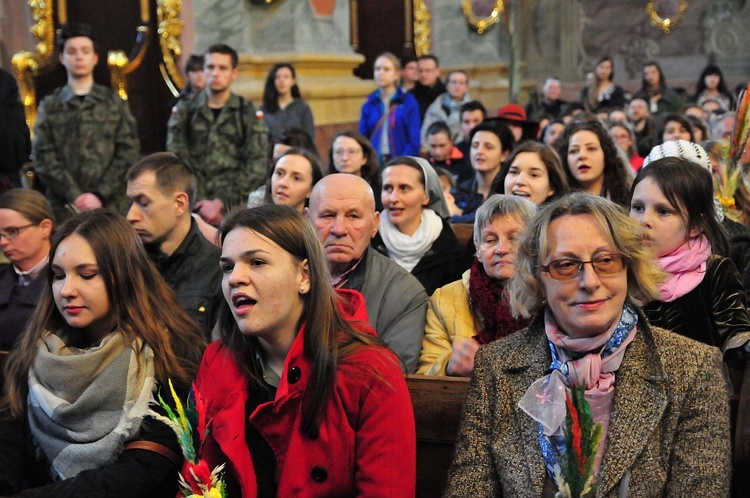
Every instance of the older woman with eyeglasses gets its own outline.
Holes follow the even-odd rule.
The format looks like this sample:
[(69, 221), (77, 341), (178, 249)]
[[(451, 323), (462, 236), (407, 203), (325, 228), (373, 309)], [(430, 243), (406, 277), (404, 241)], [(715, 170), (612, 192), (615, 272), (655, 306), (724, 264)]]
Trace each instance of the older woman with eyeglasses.
[(52, 209), (42, 194), (36, 191), (27, 189), (12, 189), (0, 195), (0, 249), (10, 263), (0, 265), (0, 334), (0, 351), (8, 351), (23, 330), (34, 310), (44, 287), (43, 271), (47, 265), (54, 222), (54, 215)]
[(554, 496), (558, 491), (563, 496), (728, 496), (731, 470), (730, 431), (727, 391), (719, 350), (649, 325), (638, 306), (654, 298), (663, 275), (651, 262), (652, 256), (642, 244), (639, 226), (620, 208), (604, 198), (576, 192), (544, 206), (525, 231), (520, 244), (516, 271), (509, 285), (512, 310), (522, 316), (536, 315), (528, 328), (478, 350), (445, 496)]

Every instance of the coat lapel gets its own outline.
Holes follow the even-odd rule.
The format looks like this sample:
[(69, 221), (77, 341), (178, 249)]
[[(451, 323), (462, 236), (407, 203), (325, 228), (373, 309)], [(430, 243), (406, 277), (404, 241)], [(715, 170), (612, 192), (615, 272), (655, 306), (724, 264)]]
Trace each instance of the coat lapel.
[[(640, 325), (635, 339), (629, 346), (619, 370), (616, 374), (614, 398), (607, 440), (607, 445), (601, 468), (597, 496), (605, 496), (616, 486), (627, 470), (631, 468), (639, 455), (651, 438), (665, 411), (667, 404), (667, 398), (664, 385), (665, 378), (651, 331), (645, 325)], [(641, 315), (641, 324), (645, 321)]]

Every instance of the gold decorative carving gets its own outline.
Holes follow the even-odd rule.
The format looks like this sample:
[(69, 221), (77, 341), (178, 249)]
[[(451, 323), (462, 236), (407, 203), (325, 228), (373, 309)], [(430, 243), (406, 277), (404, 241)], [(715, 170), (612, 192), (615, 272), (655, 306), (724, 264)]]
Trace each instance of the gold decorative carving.
[(483, 18), (480, 18), (475, 15), (472, 4), (472, 0), (462, 0), (461, 5), (462, 11), (470, 26), (477, 31), (478, 34), (481, 35), (495, 24), (499, 22), (500, 18), (500, 14), (504, 11), (505, 6), (503, 0), (495, 0), (493, 8), (489, 15)]
[(124, 100), (128, 100), (127, 89), (126, 75), (136, 70), (141, 64), (147, 50), (150, 31), (149, 25), (150, 19), (149, 0), (140, 0), (140, 9), (141, 25), (137, 27), (136, 45), (130, 58), (126, 55), (124, 51), (108, 51), (107, 63), (110, 71), (112, 89)]
[(681, 22), (689, 5), (687, 0), (678, 0), (678, 11), (673, 19), (663, 18), (656, 12), (656, 8), (653, 1), (649, 2), (646, 9), (652, 24), (665, 32), (664, 33), (669, 34), (671, 30)]
[(128, 58), (124, 51), (109, 51), (108, 56), (107, 63), (110, 70), (111, 84), (113, 90), (124, 100), (128, 100), (125, 77), (125, 69), (129, 62)]
[(184, 23), (179, 17), (181, 13), (182, 5), (182, 0), (157, 0), (157, 9), (158, 31), (160, 45), (162, 53), (162, 57), (168, 78), (164, 80), (170, 88), (176, 87), (180, 89), (184, 88), (186, 84), (185, 79), (177, 67), (176, 60), (180, 56), (182, 51), (180, 39), (184, 25)]
[(53, 57), (55, 49), (54, 45), (55, 37), (53, 13), (53, 0), (29, 0), (28, 4), (34, 24), (28, 29), (37, 41), (34, 53), (23, 51), (16, 53), (12, 58), (11, 62), (18, 81), (21, 97), (24, 107), (27, 124), (32, 130), (36, 119), (36, 93), (33, 78), (40, 69), (48, 65)]
[(423, 0), (413, 0), (414, 12), (414, 21), (413, 25), (414, 33), (414, 44), (416, 56), (419, 56), (431, 53), (431, 30), (430, 25), (431, 19), (431, 15), (427, 6)]

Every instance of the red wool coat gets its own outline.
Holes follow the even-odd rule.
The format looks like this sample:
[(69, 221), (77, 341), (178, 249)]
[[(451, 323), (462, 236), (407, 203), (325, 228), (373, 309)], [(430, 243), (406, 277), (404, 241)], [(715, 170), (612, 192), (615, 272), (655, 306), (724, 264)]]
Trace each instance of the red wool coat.
[[(338, 366), (336, 385), (320, 428), (319, 437), (313, 440), (302, 434), (301, 402), (311, 371), (311, 362), (303, 353), (303, 337), (306, 331), (303, 325), (288, 354), (275, 400), (262, 404), (250, 415), (250, 419), (274, 451), (278, 469), (278, 496), (313, 497), (376, 496), (400, 497), (415, 496), (416, 440), (412, 406), (404, 378), (395, 355), (385, 348), (361, 347)], [(215, 341), (205, 352), (195, 383), (207, 406), (207, 417), (213, 420), (213, 429), (205, 442), (204, 455), (211, 467), (226, 462), (226, 471), (232, 474), (241, 487), (243, 497), (256, 497), (257, 491), (256, 478), (245, 435), (246, 406), (248, 384), (232, 354), (220, 341)], [(344, 311), (348, 320), (368, 321), (362, 295), (355, 291), (339, 291), (345, 299)]]

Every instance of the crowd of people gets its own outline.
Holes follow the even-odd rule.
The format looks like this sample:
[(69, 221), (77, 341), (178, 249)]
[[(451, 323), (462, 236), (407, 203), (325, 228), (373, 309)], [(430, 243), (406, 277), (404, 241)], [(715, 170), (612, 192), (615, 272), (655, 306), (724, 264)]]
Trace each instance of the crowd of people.
[[(188, 87), (174, 100), (165, 151), (139, 158), (136, 124), (124, 101), (92, 79), (98, 48), (88, 25), (67, 25), (58, 34), (58, 51), (69, 80), (40, 103), (32, 142), (25, 124), (3, 130), (2, 171), (13, 171), (31, 154), (39, 191), (21, 187), (13, 174), (0, 177), (0, 248), (9, 262), (0, 266), (0, 347), (5, 362), (0, 410), (0, 496), (175, 496), (178, 470), (200, 480), (183, 458), (201, 458), (209, 470), (222, 465), (226, 496), (414, 496), (416, 483), (416, 432), (405, 374), (472, 377), (445, 496), (552, 495), (579, 484), (569, 476), (571, 447), (566, 420), (585, 412), (592, 427), (584, 482), (603, 496), (727, 495), (731, 476), (727, 368), (742, 369), (750, 356), (750, 227), (731, 220), (714, 194), (714, 183), (722, 181), (717, 145), (731, 133), (733, 95), (717, 65), (705, 67), (690, 98), (668, 87), (658, 62), (645, 62), (641, 89), (632, 95), (616, 83), (613, 58), (600, 57), (577, 102), (561, 101), (562, 81), (551, 76), (526, 107), (508, 103), (493, 116), (469, 95), (469, 73), (453, 69), (443, 84), (436, 56), (402, 58), (383, 52), (374, 62), (375, 91), (363, 102), (358, 129), (338, 132), (323, 155), (316, 149), (314, 118), (298, 87), (295, 68), (284, 62), (269, 69), (260, 107), (231, 91), (239, 72), (236, 50), (216, 44), (187, 60)], [(165, 417), (183, 406), (153, 410), (153, 396), (192, 400), (210, 426), (190, 457)], [(465, 246), (456, 235), (456, 224), (469, 224), (474, 234)], [(18, 121), (18, 90), (6, 116)]]

